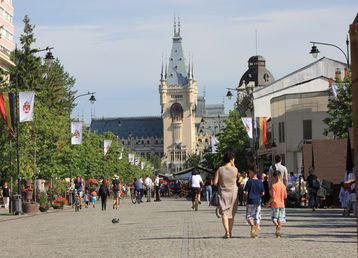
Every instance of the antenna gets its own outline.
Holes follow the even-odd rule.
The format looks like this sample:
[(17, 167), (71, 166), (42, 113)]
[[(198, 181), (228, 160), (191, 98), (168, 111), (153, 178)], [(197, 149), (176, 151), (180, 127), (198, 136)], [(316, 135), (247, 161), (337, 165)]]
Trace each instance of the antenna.
[(258, 41), (257, 32), (257, 28), (255, 31), (255, 39), (256, 51), (256, 55), (258, 55)]

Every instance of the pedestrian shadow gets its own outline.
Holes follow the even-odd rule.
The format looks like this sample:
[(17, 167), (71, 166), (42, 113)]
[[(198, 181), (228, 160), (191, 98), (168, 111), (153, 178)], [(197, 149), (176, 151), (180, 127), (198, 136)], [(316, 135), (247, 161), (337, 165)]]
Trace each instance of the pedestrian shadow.
[[(289, 234), (285, 235), (285, 238), (296, 239), (302, 239), (305, 241), (317, 241), (317, 239), (322, 238), (328, 238), (326, 237), (341, 239), (352, 239), (356, 238), (356, 234), (355, 233), (353, 234), (348, 233), (336, 234), (329, 233), (325, 234)], [(348, 241), (342, 241), (336, 240), (333, 242), (342, 242), (346, 243)], [(324, 242), (328, 241), (328, 242), (332, 240), (319, 240)], [(308, 237), (309, 239), (309, 240), (307, 239)]]
[[(223, 239), (223, 237), (221, 236), (191, 236), (187, 237), (183, 236), (175, 237), (172, 236), (168, 237), (159, 237), (143, 238), (138, 240), (144, 241), (148, 241), (163, 240), (197, 240), (214, 239)], [(242, 238), (244, 237), (234, 236), (233, 239), (235, 238), (237, 239)]]

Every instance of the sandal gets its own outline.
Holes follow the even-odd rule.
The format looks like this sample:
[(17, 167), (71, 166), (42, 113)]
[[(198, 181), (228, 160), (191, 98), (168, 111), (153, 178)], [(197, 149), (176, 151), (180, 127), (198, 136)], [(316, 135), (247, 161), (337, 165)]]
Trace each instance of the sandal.
[(230, 234), (228, 233), (227, 233), (222, 237), (225, 239), (229, 239), (230, 238)]

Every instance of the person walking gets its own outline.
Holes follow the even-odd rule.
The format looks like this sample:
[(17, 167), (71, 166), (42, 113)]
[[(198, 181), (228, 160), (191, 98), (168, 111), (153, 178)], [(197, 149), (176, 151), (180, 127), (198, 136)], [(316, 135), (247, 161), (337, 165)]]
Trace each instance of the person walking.
[(103, 180), (102, 185), (100, 186), (98, 194), (99, 198), (101, 198), (102, 211), (106, 210), (107, 197), (110, 195), (109, 191), (107, 183), (106, 185), (106, 180)]
[(112, 179), (112, 183), (113, 197), (113, 209), (118, 209), (119, 201), (119, 194), (120, 190), (119, 185), (119, 179), (118, 175), (115, 174)]
[(286, 186), (282, 183), (281, 176), (280, 172), (276, 171), (272, 174), (275, 179), (276, 183), (274, 183), (271, 187), (271, 197), (265, 207), (269, 207), (271, 204), (272, 210), (272, 221), (276, 228), (276, 230), (275, 234), (277, 238), (281, 238), (281, 230), (283, 225), (286, 221), (285, 212), (285, 200), (287, 196)]
[(146, 188), (147, 192), (147, 202), (150, 202), (151, 201), (151, 197), (153, 185), (153, 182), (151, 178), (147, 175), (144, 181), (144, 184)]
[(225, 232), (224, 238), (226, 239), (232, 237), (232, 231), (234, 222), (234, 218), (236, 214), (238, 203), (238, 192), (237, 181), (239, 177), (239, 173), (235, 165), (235, 157), (232, 152), (228, 152), (224, 154), (223, 160), (225, 165), (220, 167), (216, 172), (213, 184), (218, 186), (219, 212), (222, 218), (222, 221)]
[(155, 196), (155, 200), (156, 202), (161, 201), (160, 198), (159, 190), (160, 188), (160, 180), (159, 175), (157, 175), (154, 182)]
[(309, 207), (312, 208), (312, 211), (315, 211), (318, 206), (317, 193), (320, 188), (320, 183), (317, 176), (316, 177), (315, 172), (313, 168), (311, 167), (309, 170), (309, 175), (307, 178), (307, 182), (309, 198)]
[(5, 209), (7, 209), (8, 211), (9, 207), (10, 191), (10, 189), (8, 187), (8, 183), (6, 182), (4, 182), (3, 191), (3, 201)]
[(199, 204), (201, 204), (200, 197), (201, 187), (203, 186), (203, 182), (202, 178), (196, 169), (195, 168), (192, 172), (192, 175), (190, 180), (190, 184), (192, 191), (192, 209), (194, 209), (194, 204), (196, 196), (198, 199)]
[(135, 182), (135, 189), (139, 195), (139, 199), (140, 203), (143, 202), (142, 199), (144, 194), (143, 185), (143, 180), (144, 179), (140, 178)]
[(261, 210), (262, 196), (264, 196), (265, 192), (264, 186), (262, 181), (258, 179), (257, 174), (255, 167), (251, 166), (249, 170), (249, 175), (250, 179), (247, 182), (244, 189), (244, 193), (246, 197), (247, 201), (246, 212), (246, 217), (247, 221), (251, 228), (250, 235), (252, 238), (256, 238), (260, 229), (261, 215)]
[(207, 202), (208, 206), (212, 205), (211, 204), (212, 194), (212, 180), (211, 176), (208, 175), (205, 181), (204, 188), (204, 196)]
[(281, 174), (283, 184), (287, 187), (288, 185), (288, 172), (287, 168), (283, 165), (282, 164), (282, 160), (280, 155), (276, 155), (275, 158), (275, 164), (270, 167), (268, 175), (269, 175), (269, 186), (270, 186), (276, 182), (274, 177), (273, 176), (274, 171), (279, 171)]

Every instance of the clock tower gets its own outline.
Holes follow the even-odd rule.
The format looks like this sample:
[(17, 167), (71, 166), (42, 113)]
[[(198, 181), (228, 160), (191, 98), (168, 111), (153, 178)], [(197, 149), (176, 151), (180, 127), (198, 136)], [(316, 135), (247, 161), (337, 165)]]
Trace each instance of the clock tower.
[(168, 172), (176, 172), (182, 170), (183, 166), (189, 155), (195, 152), (196, 144), (195, 112), (196, 110), (198, 89), (196, 80), (194, 79), (193, 66), (190, 62), (186, 69), (182, 45), (182, 40), (180, 28), (180, 21), (178, 17), (178, 25), (174, 18), (174, 33), (172, 47), (168, 65), (164, 68), (162, 63), (161, 77), (159, 86), (160, 100), (163, 121), (164, 155), (163, 161), (165, 164)]

